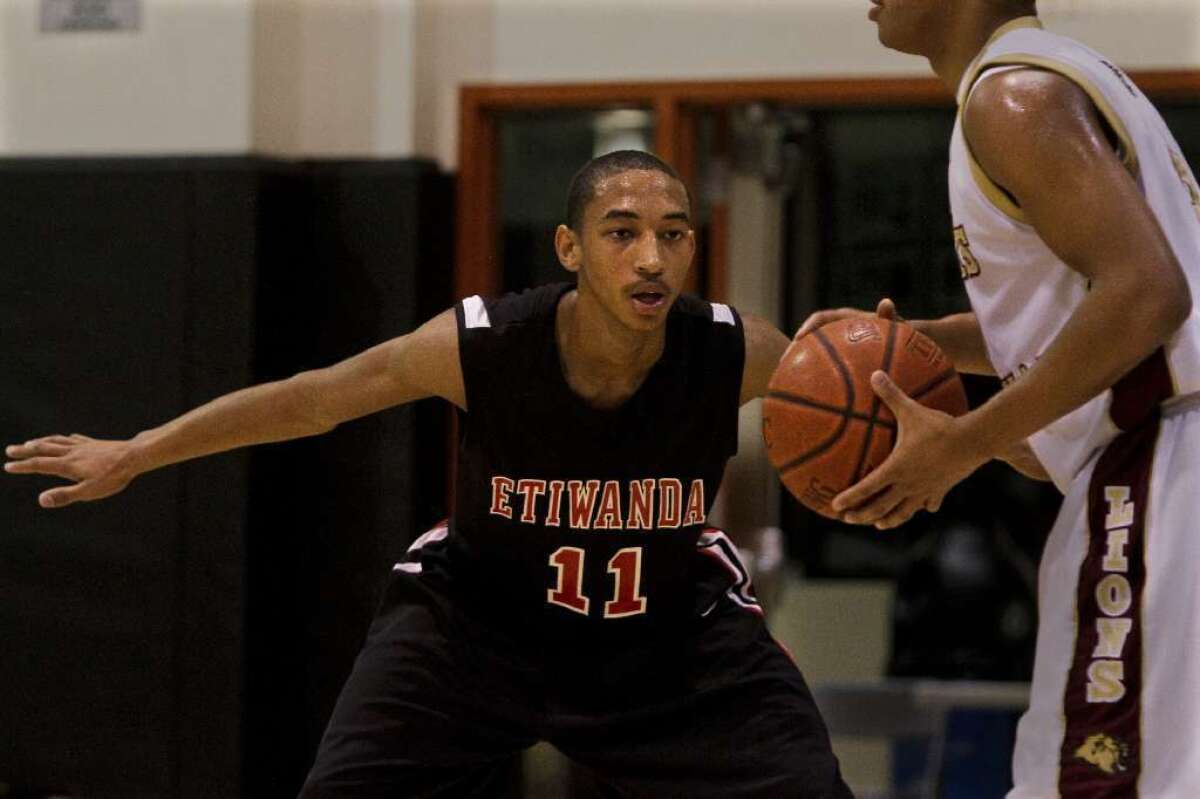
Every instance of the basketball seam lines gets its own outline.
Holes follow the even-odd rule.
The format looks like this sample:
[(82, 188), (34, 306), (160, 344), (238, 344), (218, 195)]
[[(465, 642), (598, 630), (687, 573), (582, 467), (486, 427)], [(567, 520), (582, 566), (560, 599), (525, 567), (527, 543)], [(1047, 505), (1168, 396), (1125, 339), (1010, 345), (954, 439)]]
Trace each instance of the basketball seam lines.
[(916, 390), (909, 396), (915, 400), (919, 400), (924, 396), (948, 381), (954, 377), (955, 370), (952, 366), (933, 378), (927, 383)]
[[(817, 410), (825, 411), (837, 415), (846, 416), (853, 420), (869, 422), (871, 417), (867, 414), (855, 412), (848, 412), (841, 408), (823, 403), (801, 396), (779, 391), (771, 391), (765, 396), (768, 398)], [(895, 429), (895, 423), (881, 420), (876, 423), (886, 429)]]
[[(849, 417), (843, 414), (841, 421), (836, 431), (823, 442), (812, 450), (796, 458), (779, 469), (781, 475), (822, 454), (833, 446), (843, 434), (849, 422)], [(825, 335), (818, 329), (813, 331), (813, 335), (827, 352), (841, 376), (848, 395), (847, 407), (853, 410), (855, 398), (854, 385), (846, 368), (837, 352), (832, 346)]]
[[(853, 472), (853, 482), (857, 483), (862, 477), (862, 470), (866, 460), (874, 430), (878, 421), (878, 417), (882, 402), (877, 394), (873, 400), (870, 420), (863, 441), (858, 462)], [(890, 368), (893, 357), (896, 334), (896, 326), (893, 322), (888, 325), (888, 333), (885, 345), (881, 368), (885, 373), (890, 375)]]

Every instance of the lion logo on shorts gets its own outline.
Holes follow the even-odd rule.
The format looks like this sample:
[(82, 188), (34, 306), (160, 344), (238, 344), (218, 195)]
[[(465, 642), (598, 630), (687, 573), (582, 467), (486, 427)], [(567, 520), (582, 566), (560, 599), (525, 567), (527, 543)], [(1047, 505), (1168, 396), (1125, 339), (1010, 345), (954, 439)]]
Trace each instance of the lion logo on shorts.
[(1126, 771), (1128, 767), (1127, 760), (1129, 756), (1129, 749), (1128, 745), (1106, 734), (1098, 733), (1089, 736), (1075, 752), (1076, 757), (1096, 767), (1107, 774), (1111, 775)]

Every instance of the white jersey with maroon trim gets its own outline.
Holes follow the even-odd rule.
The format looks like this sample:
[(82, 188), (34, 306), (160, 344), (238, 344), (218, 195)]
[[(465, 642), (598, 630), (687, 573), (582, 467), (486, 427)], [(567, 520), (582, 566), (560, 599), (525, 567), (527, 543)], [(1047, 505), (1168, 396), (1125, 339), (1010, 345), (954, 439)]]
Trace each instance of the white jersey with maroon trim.
[(1200, 632), (1200, 536), (1195, 535), (1195, 520), (1200, 514), (1200, 494), (1191, 483), (1200, 459), (1200, 397), (1194, 395), (1169, 405), (1160, 420), (1121, 435), (1087, 463), (1068, 491), (1056, 522), (1047, 539), (1040, 564), (1037, 651), (1029, 707), (1018, 725), (1013, 762), (1014, 786), (1007, 799), (1094, 799), (1101, 797), (1140, 799), (1177, 799), (1200, 796)]
[(564, 376), (554, 327), (558, 302), (573, 286), (559, 283), (496, 299), (469, 297), (456, 308), (467, 411), (461, 414), (454, 513), (447, 529), (436, 534), (462, 606), (511, 632), (580, 646), (643, 640), (696, 619), (698, 568), (711, 569), (710, 558), (697, 558), (698, 545), (725, 554), (705, 525), (727, 459), (736, 452), (738, 409), (744, 357), (743, 324), (730, 307), (682, 295), (668, 313), (664, 352), (632, 397), (615, 410), (595, 409), (571, 390)]
[[(963, 136), (961, 111), (980, 77), (994, 70), (1030, 66), (1062, 74), (1086, 91), (1110, 129), (1117, 150), (1139, 185), (1186, 274), (1193, 296), (1200, 296), (1200, 189), (1178, 146), (1157, 111), (1119, 68), (1083, 44), (1042, 30), (1035, 17), (1016, 20), (1000, 29), (965, 73), (958, 92), (960, 114), (952, 137), (949, 179), (955, 243), (967, 292), (984, 334), (992, 364), (1007, 385), (1028, 370), (1053, 341), (1088, 290), (1087, 280), (1062, 262), (1039, 237), (1011, 196), (990, 180), (974, 160)], [(1166, 397), (1200, 391), (1200, 319), (1195, 311), (1163, 349), (1120, 383), (1033, 436), (1029, 442), (1062, 491), (1093, 454), (1121, 430), (1134, 426)]]

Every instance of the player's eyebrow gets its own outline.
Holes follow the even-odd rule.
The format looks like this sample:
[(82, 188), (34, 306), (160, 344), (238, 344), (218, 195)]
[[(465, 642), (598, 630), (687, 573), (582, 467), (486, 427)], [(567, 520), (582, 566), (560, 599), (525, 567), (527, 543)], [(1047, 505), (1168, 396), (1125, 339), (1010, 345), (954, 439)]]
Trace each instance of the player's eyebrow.
[[(635, 211), (620, 209), (611, 209), (602, 218), (602, 220), (619, 219), (640, 219), (640, 217)], [(663, 220), (676, 220), (685, 222), (689, 222), (690, 218), (686, 212), (680, 211), (668, 213), (663, 215)]]

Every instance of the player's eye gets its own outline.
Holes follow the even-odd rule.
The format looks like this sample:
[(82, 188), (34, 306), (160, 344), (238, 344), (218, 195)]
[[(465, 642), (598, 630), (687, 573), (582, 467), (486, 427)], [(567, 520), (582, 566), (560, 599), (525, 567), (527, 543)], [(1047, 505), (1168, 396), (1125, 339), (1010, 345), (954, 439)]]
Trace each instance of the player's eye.
[(672, 242), (682, 240), (686, 235), (686, 231), (682, 230), (674, 229), (666, 231), (661, 234), (661, 237), (668, 241)]
[(628, 240), (633, 237), (633, 233), (630, 229), (624, 228), (619, 228), (607, 232), (607, 236), (616, 240)]

